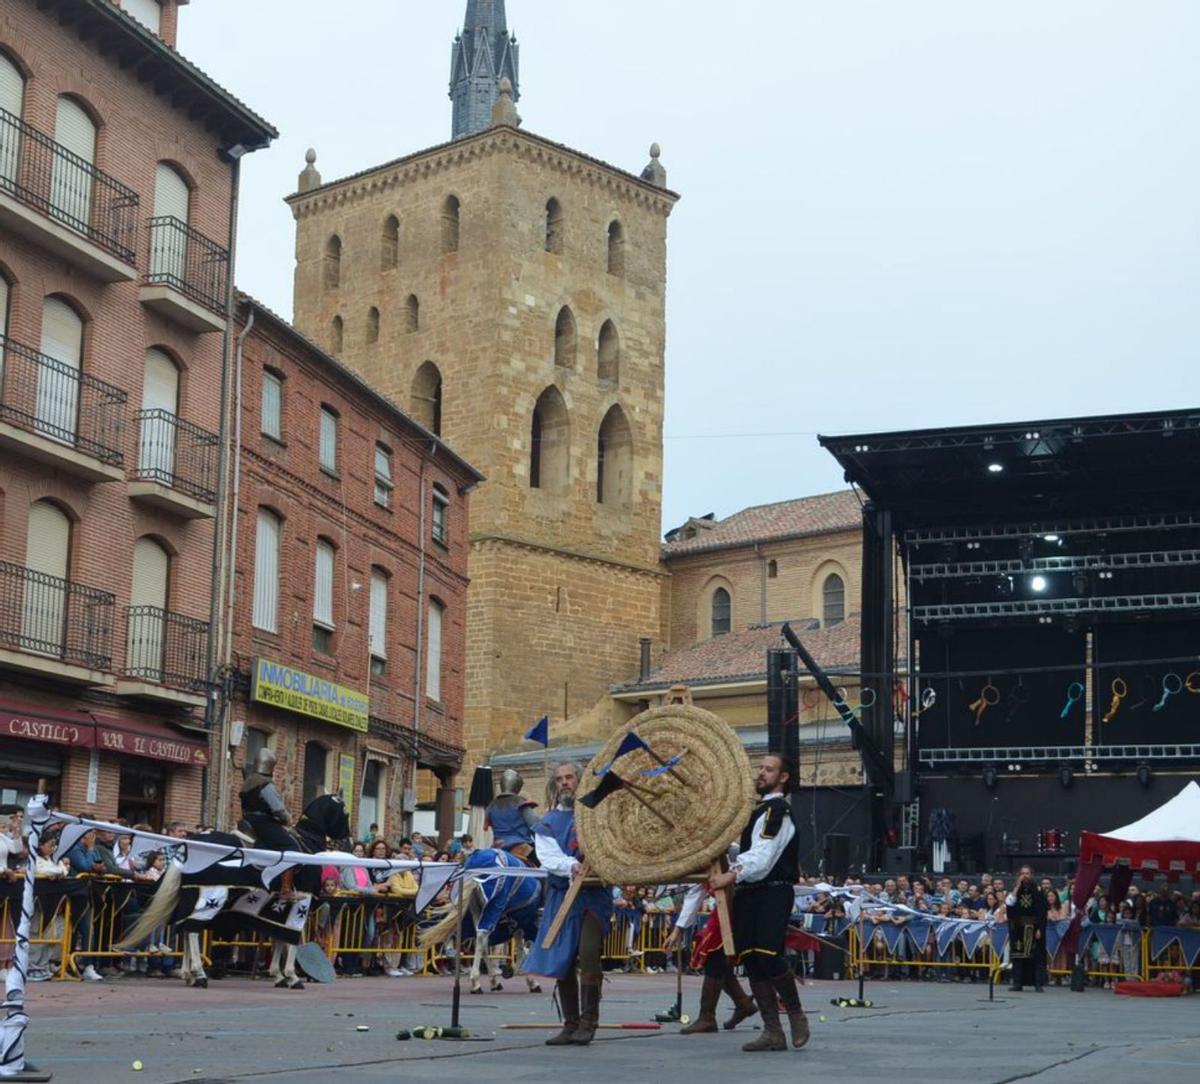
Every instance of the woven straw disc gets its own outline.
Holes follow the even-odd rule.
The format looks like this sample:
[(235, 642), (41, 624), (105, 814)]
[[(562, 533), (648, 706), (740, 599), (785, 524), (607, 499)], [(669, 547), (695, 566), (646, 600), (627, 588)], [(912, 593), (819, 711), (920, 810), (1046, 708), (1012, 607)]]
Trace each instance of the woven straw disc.
[(643, 777), (641, 771), (659, 766), (649, 753), (639, 749), (618, 759), (613, 769), (622, 779), (635, 783), (658, 812), (675, 826), (670, 829), (624, 789), (607, 796), (594, 810), (578, 802), (574, 805), (580, 849), (596, 875), (611, 884), (654, 884), (705, 871), (745, 828), (756, 800), (749, 759), (736, 733), (719, 716), (691, 705), (671, 704), (645, 711), (610, 738), (585, 771), (578, 793), (582, 798), (601, 782), (595, 773), (612, 759), (624, 736), (634, 730), (662, 759), (684, 754), (675, 772), (687, 778), (687, 786), (669, 772), (651, 780)]

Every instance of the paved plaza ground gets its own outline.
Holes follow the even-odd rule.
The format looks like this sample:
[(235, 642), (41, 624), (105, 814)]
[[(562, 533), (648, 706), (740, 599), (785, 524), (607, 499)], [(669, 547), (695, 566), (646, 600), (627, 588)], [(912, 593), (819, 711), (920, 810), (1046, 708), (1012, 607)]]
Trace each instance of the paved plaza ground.
[[(225, 978), (205, 991), (186, 989), (178, 980), (126, 979), (103, 984), (43, 984), (30, 989), (29, 1055), (61, 1084), (257, 1081), (494, 1081), (705, 1081), (752, 1076), (758, 1081), (830, 1080), (842, 1084), (916, 1078), (924, 1084), (994, 1084), (1031, 1079), (1043, 1084), (1189, 1079), (1200, 1062), (1200, 997), (1136, 1001), (1096, 989), (1076, 994), (1063, 987), (1015, 995), (999, 988), (989, 1004), (986, 985), (869, 982), (870, 1011), (831, 1007), (831, 997), (856, 992), (852, 983), (819, 982), (801, 990), (813, 1021), (813, 1039), (803, 1052), (743, 1055), (739, 1045), (754, 1033), (746, 1024), (731, 1034), (682, 1037), (674, 1024), (657, 1033), (608, 1032), (588, 1049), (544, 1048), (547, 1031), (504, 1031), (500, 1024), (555, 1020), (549, 995), (528, 995), (519, 981), (508, 982), (503, 993), (463, 998), (463, 1023), (486, 1042), (396, 1041), (398, 1028), (449, 1022), (451, 979), (347, 979), (301, 992), (276, 991), (265, 981)], [(674, 1002), (674, 976), (614, 975), (605, 987), (604, 1022), (647, 1022)], [(684, 1010), (695, 1014), (700, 979), (685, 978)]]

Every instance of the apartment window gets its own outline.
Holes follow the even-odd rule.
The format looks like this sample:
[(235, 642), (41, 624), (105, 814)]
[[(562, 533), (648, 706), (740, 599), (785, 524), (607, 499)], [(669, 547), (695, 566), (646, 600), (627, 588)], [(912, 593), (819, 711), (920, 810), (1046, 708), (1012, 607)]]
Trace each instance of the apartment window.
[(121, 0), (121, 6), (138, 21), (156, 33), (160, 33), (162, 12), (159, 0)]
[(305, 809), (318, 797), (327, 792), (329, 759), (327, 750), (317, 741), (310, 741), (305, 744), (304, 751), (302, 802)]
[(391, 495), (394, 485), (392, 475), (392, 453), (384, 444), (377, 444), (375, 450), (375, 467), (374, 500), (377, 505), (386, 508), (390, 507)]
[(313, 649), (326, 654), (332, 654), (334, 625), (333, 614), (333, 588), (335, 553), (334, 546), (322, 538), (317, 544), (315, 558), (313, 606)]
[(322, 406), (320, 416), (319, 455), (321, 468), (328, 473), (337, 474), (337, 468), (338, 415), (330, 408)]
[(255, 727), (246, 727), (244, 763), (248, 765), (253, 764), (259, 753), (262, 749), (271, 747), (271, 735), (268, 731)]
[(444, 546), (448, 546), (448, 514), (449, 498), (446, 492), (442, 487), (435, 485), (433, 489), (432, 502), (432, 537), (434, 541)]
[(277, 515), (268, 509), (260, 508), (257, 516), (254, 580), (253, 626), (272, 633), (277, 631), (280, 561), (281, 521)]
[(269, 369), (263, 372), (260, 415), (261, 433), (277, 440), (282, 440), (282, 409), (283, 379), (281, 375)]
[(722, 587), (718, 587), (712, 595), (711, 610), (711, 631), (713, 637), (731, 632), (731, 597), (729, 591)]
[(382, 570), (373, 569), (370, 577), (369, 620), (369, 647), (371, 662), (371, 671), (373, 676), (381, 676), (385, 672), (387, 655), (386, 645), (387, 631), (388, 578)]
[(431, 599), (429, 604), (427, 628), (426, 695), (429, 700), (441, 701), (442, 639), (445, 607), (438, 599)]

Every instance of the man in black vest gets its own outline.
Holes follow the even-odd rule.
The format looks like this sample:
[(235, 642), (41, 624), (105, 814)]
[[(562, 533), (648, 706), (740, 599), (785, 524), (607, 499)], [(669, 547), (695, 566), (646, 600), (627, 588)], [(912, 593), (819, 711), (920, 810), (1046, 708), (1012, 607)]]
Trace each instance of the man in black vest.
[(786, 959), (786, 933), (794, 902), (794, 886), (798, 876), (798, 844), (787, 798), (795, 773), (782, 755), (768, 754), (761, 759), (755, 787), (761, 799), (742, 834), (739, 855), (728, 872), (712, 876), (708, 882), (713, 891), (735, 885), (732, 906), (732, 923), (736, 950), (750, 980), (751, 989), (764, 1026), (759, 1038), (743, 1045), (743, 1051), (786, 1051), (787, 1043), (779, 1021), (779, 1001), (787, 1011), (794, 1046), (799, 1049), (809, 1040), (809, 1025), (801, 1005), (794, 976)]
[(1045, 941), (1048, 911), (1048, 901), (1035, 880), (1031, 866), (1021, 866), (1016, 883), (1005, 901), (1010, 937), (1010, 956), (1012, 963), (1012, 992), (1020, 992), (1025, 984), (1032, 981), (1037, 992), (1043, 992), (1042, 978), (1045, 955)]

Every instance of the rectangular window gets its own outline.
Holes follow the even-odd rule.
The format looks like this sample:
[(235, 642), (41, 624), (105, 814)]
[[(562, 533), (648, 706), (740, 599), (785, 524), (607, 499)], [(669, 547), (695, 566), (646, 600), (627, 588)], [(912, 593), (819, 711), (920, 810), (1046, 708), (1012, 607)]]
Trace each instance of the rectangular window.
[(443, 605), (436, 600), (430, 600), (428, 616), (427, 643), (426, 693), (428, 700), (441, 701), (442, 638), (444, 611)]
[(246, 731), (244, 764), (248, 765), (252, 764), (260, 751), (264, 748), (269, 748), (271, 735), (268, 731), (255, 727), (247, 727)]
[(254, 580), (253, 611), (253, 626), (271, 632), (277, 632), (277, 618), (280, 564), (280, 519), (267, 509), (260, 509), (257, 517)]
[(377, 444), (375, 450), (375, 474), (374, 499), (376, 504), (386, 508), (390, 507), (391, 493), (393, 488), (392, 471), (392, 455), (389, 449), (381, 444)]
[(387, 657), (386, 643), (387, 633), (388, 577), (379, 570), (372, 570), (370, 583), (369, 646), (373, 672), (382, 674), (383, 666), (375, 663), (383, 664)]
[(432, 536), (433, 540), (443, 546), (448, 546), (448, 497), (436, 488), (433, 493), (432, 512)]
[(337, 474), (337, 454), (338, 420), (337, 415), (330, 409), (322, 406), (320, 417), (320, 434), (319, 449), (320, 465), (322, 469), (330, 473)]
[(333, 609), (334, 548), (326, 541), (319, 541), (316, 548), (314, 579), (313, 612), (313, 645), (315, 649), (327, 654), (331, 653), (334, 624)]
[(282, 377), (268, 370), (264, 370), (261, 394), (261, 433), (277, 440), (282, 440)]

